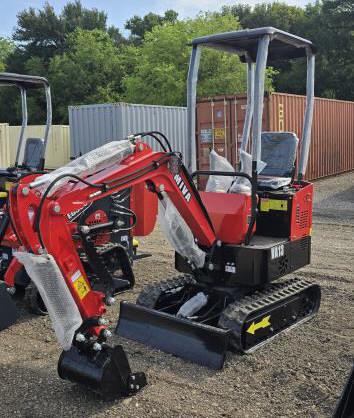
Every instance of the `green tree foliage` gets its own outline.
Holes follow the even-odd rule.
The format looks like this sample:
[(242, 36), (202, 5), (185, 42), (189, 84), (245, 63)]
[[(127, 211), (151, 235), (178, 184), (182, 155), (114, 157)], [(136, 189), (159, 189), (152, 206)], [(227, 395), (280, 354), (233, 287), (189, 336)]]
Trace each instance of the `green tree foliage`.
[(120, 100), (122, 72), (123, 68), (118, 50), (113, 41), (108, 34), (98, 30), (89, 31), (78, 29), (68, 37), (68, 51), (61, 55), (56, 56), (51, 59), (49, 67), (48, 75), (52, 85), (54, 104), (56, 112), (56, 118), (62, 122), (67, 122), (67, 105), (110, 102), (114, 102)]
[[(135, 71), (125, 76), (123, 83), (125, 90), (125, 100), (140, 103), (160, 104), (185, 106), (186, 102), (186, 82), (191, 49), (188, 45), (193, 38), (209, 34), (226, 31), (236, 30), (240, 27), (237, 19), (231, 15), (205, 14), (199, 16), (195, 19), (180, 21), (162, 26), (155, 26), (151, 32), (147, 33), (141, 47), (130, 46), (126, 50), (126, 54), (136, 58)], [(205, 96), (241, 92), (245, 91), (246, 79), (246, 69), (237, 56), (210, 50), (204, 50), (202, 56), (199, 75), (199, 85), (198, 96)], [(270, 87), (270, 73), (266, 84)]]
[(324, 34), (323, 38), (317, 34), (317, 42), (324, 59), (323, 60), (325, 71), (321, 80), (324, 95), (351, 100), (354, 100), (354, 0), (324, 0), (322, 10), (322, 24), (321, 28)]
[(20, 51), (24, 53), (26, 58), (35, 56), (39, 57), (46, 62), (55, 55), (60, 54), (66, 51), (68, 47), (67, 36), (77, 29), (89, 30), (93, 30), (97, 29), (110, 34), (116, 42), (123, 39), (118, 29), (114, 27), (107, 28), (107, 17), (106, 13), (95, 9), (90, 9), (84, 8), (79, 0), (75, 0), (66, 4), (59, 15), (56, 14), (54, 8), (47, 2), (42, 9), (37, 10), (32, 7), (21, 12), (17, 15), (18, 21), (17, 26), (13, 35), (13, 39), (18, 42)]
[[(252, 28), (264, 26), (273, 26), (283, 30), (291, 32), (312, 40), (318, 48), (316, 71), (316, 94), (319, 96), (342, 99), (354, 100), (354, 41), (353, 37), (354, 27), (354, 0), (324, 0), (321, 2), (309, 3), (305, 8), (290, 6), (285, 3), (276, 2), (269, 4), (259, 4), (253, 7), (246, 5), (239, 5), (224, 7), (222, 13), (231, 13), (239, 18), (242, 28)], [(293, 62), (279, 62), (275, 66), (279, 73), (274, 80), (274, 86), (277, 91), (303, 94), (305, 90), (306, 65), (304, 61), (297, 60)]]
[(5, 71), (6, 67), (6, 62), (10, 54), (13, 52), (14, 48), (14, 44), (10, 40), (0, 37), (0, 71)]
[[(85, 8), (79, 0), (71, 0), (58, 14), (48, 2), (40, 9), (30, 8), (19, 13), (17, 26), (13, 34), (13, 42), (0, 38), (0, 70), (34, 74), (48, 77), (53, 88), (54, 110), (54, 122), (67, 122), (67, 105), (123, 100), (132, 102), (171, 105), (186, 105), (186, 82), (190, 50), (188, 43), (195, 37), (218, 32), (271, 25), (313, 40), (318, 48), (316, 71), (316, 95), (354, 101), (354, 0), (324, 0), (309, 4), (303, 8), (278, 2), (250, 6), (237, 3), (233, 6), (223, 7), (220, 13), (201, 14), (193, 19), (179, 20), (176, 12), (170, 9), (162, 15), (151, 13), (141, 17), (136, 15), (127, 21), (125, 28), (131, 32), (127, 38), (114, 26), (108, 26), (106, 13), (98, 10)], [(210, 50), (204, 50), (199, 75), (199, 97), (240, 92), (245, 91), (246, 77), (245, 69), (237, 57)], [(267, 90), (273, 87), (278, 91), (303, 94), (305, 90), (305, 61), (298, 60), (293, 62), (280, 61), (267, 74)], [(0, 89), (0, 108), (1, 120), (18, 123), (19, 106), (18, 93), (15, 89)], [(44, 98), (36, 92), (30, 99), (30, 123), (41, 123), (44, 116)]]
[(143, 17), (135, 15), (125, 23), (125, 29), (129, 30), (131, 34), (130, 38), (133, 43), (137, 44), (141, 44), (144, 38), (146, 33), (151, 31), (155, 26), (160, 26), (166, 23), (175, 23), (178, 17), (178, 13), (172, 10), (167, 10), (163, 16), (153, 13), (149, 13)]

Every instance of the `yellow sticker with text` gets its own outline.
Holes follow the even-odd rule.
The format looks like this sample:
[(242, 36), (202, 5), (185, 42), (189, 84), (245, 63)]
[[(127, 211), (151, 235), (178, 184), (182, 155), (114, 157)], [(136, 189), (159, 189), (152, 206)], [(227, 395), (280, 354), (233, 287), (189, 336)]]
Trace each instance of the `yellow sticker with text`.
[(225, 129), (223, 128), (215, 128), (214, 131), (214, 138), (217, 139), (224, 139), (225, 137)]
[(74, 273), (74, 274), (71, 278), (74, 287), (80, 299), (82, 299), (88, 294), (90, 290), (89, 286), (79, 270)]
[(270, 210), (283, 211), (287, 211), (288, 209), (288, 204), (287, 200), (261, 198), (260, 207), (260, 211), (263, 212), (269, 212)]

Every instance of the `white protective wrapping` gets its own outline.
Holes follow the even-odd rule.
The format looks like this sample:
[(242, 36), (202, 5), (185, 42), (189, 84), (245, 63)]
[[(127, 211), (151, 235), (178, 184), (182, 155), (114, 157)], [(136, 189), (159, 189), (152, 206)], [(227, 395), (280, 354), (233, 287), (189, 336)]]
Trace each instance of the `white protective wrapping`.
[(13, 254), (25, 268), (27, 273), (36, 286), (46, 306), (58, 341), (64, 350), (70, 350), (75, 332), (82, 323), (82, 318), (75, 302), (67, 286), (60, 270), (54, 259), (51, 255), (38, 255), (22, 252), (17, 252)]
[(164, 193), (163, 201), (159, 200), (158, 221), (165, 234), (166, 237), (171, 246), (182, 256), (188, 259), (193, 263), (195, 267), (200, 268), (204, 266), (206, 253), (200, 249), (195, 242), (192, 232), (168, 196)]
[[(235, 177), (229, 176), (223, 176), (211, 175), (208, 180), (205, 191), (208, 192), (217, 192), (226, 193), (229, 189)], [(212, 150), (209, 157), (210, 161), (210, 170), (215, 171), (222, 171), (231, 172), (235, 171), (231, 164), (230, 164), (226, 158), (219, 155), (213, 150)]]
[[(250, 182), (248, 179), (241, 177), (236, 177), (236, 178), (230, 189), (230, 192), (240, 194), (251, 195), (251, 191), (252, 187)], [(240, 150), (241, 172), (246, 174), (252, 177), (252, 156), (244, 150)], [(267, 164), (263, 161), (259, 161), (257, 165), (258, 169), (258, 173), (264, 169)]]
[[(64, 174), (73, 174), (81, 177), (85, 177), (98, 171), (114, 163), (119, 163), (134, 151), (134, 146), (130, 140), (123, 140), (110, 142), (83, 155), (63, 166), (51, 172), (38, 177), (34, 183), (45, 190), (52, 181)], [(68, 181), (68, 178), (63, 178), (56, 183), (48, 194), (51, 195), (64, 183)]]
[(190, 317), (201, 309), (207, 304), (208, 300), (208, 296), (202, 292), (198, 292), (198, 293), (182, 305), (176, 315), (177, 317), (182, 318), (186, 318)]

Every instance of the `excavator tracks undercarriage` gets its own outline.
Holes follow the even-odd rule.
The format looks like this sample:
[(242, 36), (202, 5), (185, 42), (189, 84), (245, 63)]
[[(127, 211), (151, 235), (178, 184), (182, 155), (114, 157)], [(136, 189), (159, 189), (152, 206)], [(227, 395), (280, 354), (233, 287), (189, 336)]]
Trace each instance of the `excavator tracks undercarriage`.
[[(124, 337), (138, 341), (205, 366), (218, 369), (223, 367), (226, 351), (230, 350), (245, 353), (251, 352), (280, 334), (312, 318), (319, 309), (321, 294), (319, 286), (298, 278), (290, 279), (284, 282), (271, 284), (261, 290), (253, 291), (243, 288), (228, 290), (211, 288), (198, 284), (189, 274), (147, 286), (139, 296), (136, 305), (126, 302), (121, 302), (121, 313), (116, 332)], [(208, 296), (208, 303), (190, 318), (182, 318), (175, 316), (179, 309), (186, 301), (201, 291)]]

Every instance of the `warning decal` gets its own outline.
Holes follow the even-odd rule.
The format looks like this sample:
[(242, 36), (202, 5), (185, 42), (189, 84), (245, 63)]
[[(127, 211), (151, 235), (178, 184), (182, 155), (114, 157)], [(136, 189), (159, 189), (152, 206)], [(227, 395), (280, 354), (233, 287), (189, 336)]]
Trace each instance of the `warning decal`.
[(88, 294), (90, 290), (89, 286), (79, 270), (78, 270), (72, 275), (71, 280), (76, 291), (81, 300), (82, 299)]

